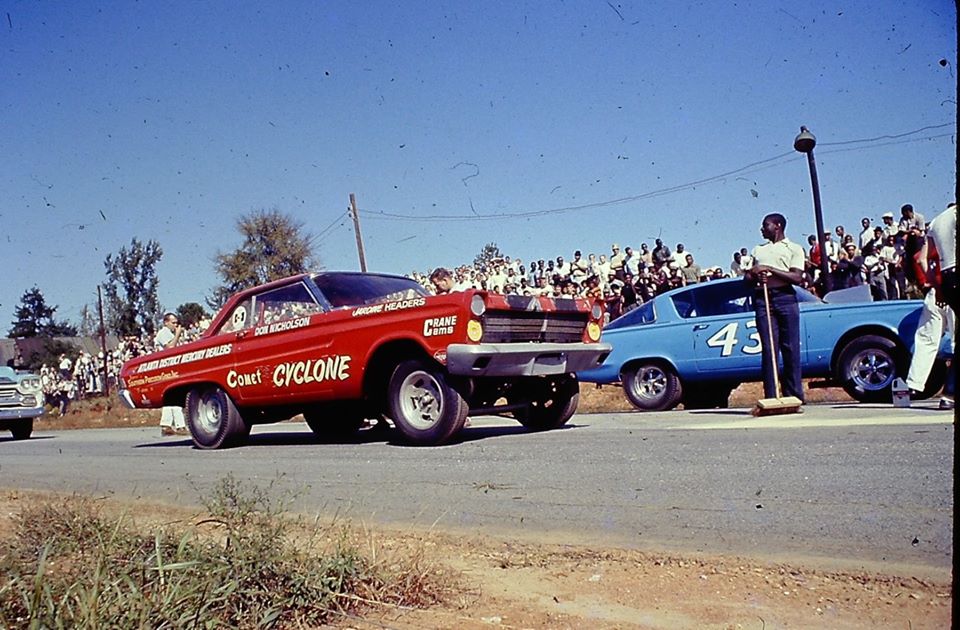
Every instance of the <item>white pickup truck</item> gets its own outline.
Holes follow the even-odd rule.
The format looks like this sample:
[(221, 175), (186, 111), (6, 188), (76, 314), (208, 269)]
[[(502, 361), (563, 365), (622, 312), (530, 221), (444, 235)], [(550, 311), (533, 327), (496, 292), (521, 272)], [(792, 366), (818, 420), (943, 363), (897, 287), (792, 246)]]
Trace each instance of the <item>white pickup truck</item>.
[(0, 366), (0, 430), (10, 430), (15, 440), (28, 439), (32, 433), (34, 419), (44, 413), (44, 401), (40, 378), (36, 374), (18, 372), (8, 366)]

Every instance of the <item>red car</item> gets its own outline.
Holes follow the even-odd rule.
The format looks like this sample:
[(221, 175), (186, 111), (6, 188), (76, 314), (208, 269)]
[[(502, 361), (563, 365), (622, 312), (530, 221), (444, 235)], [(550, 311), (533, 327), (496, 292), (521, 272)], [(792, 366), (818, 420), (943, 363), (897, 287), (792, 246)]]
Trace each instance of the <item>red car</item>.
[(183, 406), (193, 441), (198, 448), (213, 449), (243, 442), (254, 424), (280, 421), (301, 413), (316, 434), (344, 436), (360, 429), (366, 420), (388, 417), (409, 444), (438, 444), (450, 440), (462, 429), (467, 415), (509, 413), (532, 431), (561, 427), (576, 411), (580, 387), (573, 372), (601, 365), (611, 347), (600, 342), (602, 309), (584, 299), (507, 296), (475, 290), (433, 297), (414, 280), (400, 276), (347, 272), (325, 272), (291, 277), (238, 293), (229, 300), (199, 340), (131, 360), (121, 369), (121, 399), (132, 408)]

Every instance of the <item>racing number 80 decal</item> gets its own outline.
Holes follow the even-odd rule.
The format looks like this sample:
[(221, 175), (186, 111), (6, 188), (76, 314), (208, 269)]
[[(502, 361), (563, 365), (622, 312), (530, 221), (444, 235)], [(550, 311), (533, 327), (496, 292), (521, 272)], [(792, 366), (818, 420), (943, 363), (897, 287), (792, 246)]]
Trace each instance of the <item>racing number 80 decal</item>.
[[(726, 357), (731, 355), (739, 342), (737, 334), (740, 322), (732, 322), (725, 325), (721, 328), (706, 341), (707, 346), (715, 348), (721, 348), (721, 357)], [(756, 321), (752, 319), (744, 323), (744, 329), (755, 329), (748, 336), (746, 341), (754, 343), (744, 345), (739, 349), (743, 353), (749, 355), (759, 354), (761, 351), (760, 333), (756, 330)]]

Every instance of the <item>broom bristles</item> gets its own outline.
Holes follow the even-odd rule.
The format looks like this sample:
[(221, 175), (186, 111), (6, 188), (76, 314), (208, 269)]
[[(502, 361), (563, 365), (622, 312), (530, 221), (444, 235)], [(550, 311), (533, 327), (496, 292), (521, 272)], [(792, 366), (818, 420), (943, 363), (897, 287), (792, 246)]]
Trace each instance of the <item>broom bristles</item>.
[(792, 396), (784, 396), (786, 397), (762, 399), (757, 401), (756, 405), (751, 412), (753, 416), (762, 416), (786, 414), (798, 412), (803, 403), (799, 398)]

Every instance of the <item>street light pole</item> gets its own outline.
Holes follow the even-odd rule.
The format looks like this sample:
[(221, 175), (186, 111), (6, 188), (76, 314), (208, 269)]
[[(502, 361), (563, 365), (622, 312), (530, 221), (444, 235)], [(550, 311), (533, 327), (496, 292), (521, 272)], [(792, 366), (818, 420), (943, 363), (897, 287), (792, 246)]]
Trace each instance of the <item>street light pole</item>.
[(820, 254), (820, 265), (821, 279), (824, 295), (832, 289), (832, 285), (827, 254), (825, 244), (825, 235), (818, 178), (813, 150), (816, 144), (816, 137), (804, 126), (800, 126), (800, 132), (796, 137), (794, 143), (795, 150), (806, 154), (810, 173), (814, 206), (818, 245)]

